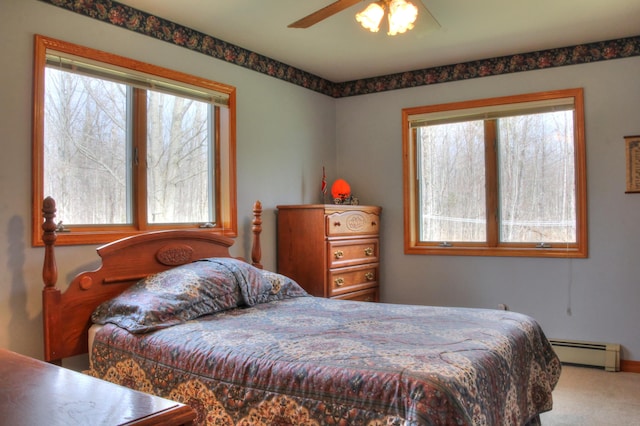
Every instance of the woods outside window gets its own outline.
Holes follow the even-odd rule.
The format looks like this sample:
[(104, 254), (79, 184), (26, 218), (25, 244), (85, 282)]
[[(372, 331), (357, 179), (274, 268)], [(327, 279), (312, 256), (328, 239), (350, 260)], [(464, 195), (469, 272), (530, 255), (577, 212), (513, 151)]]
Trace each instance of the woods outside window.
[(587, 257), (586, 185), (583, 98), (582, 88), (403, 109), (405, 252), (411, 254), (566, 257)]
[(35, 50), (33, 171), (34, 181), (34, 244), (39, 245), (42, 199), (51, 195), (57, 202), (57, 219), (62, 222), (58, 239), (58, 244), (99, 243), (144, 231), (182, 228), (204, 229), (229, 236), (237, 235), (235, 180), (235, 88), (226, 85), (88, 48), (36, 35)]

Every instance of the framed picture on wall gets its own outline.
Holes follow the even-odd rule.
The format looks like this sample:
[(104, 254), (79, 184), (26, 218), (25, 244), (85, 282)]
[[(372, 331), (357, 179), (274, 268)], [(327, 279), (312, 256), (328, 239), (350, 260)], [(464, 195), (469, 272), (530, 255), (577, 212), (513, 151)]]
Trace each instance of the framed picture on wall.
[(626, 160), (626, 193), (640, 193), (640, 135), (635, 136), (625, 136)]

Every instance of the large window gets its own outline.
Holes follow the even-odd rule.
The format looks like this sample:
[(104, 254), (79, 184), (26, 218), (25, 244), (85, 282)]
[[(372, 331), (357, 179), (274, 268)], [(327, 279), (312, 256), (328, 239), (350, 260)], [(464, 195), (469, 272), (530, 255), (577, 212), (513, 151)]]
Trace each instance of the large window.
[(439, 105), (403, 109), (403, 134), (405, 205), (405, 252), (411, 254), (571, 257), (587, 257), (586, 191), (585, 154), (582, 89), (571, 89), (558, 91)]
[(51, 195), (57, 202), (57, 218), (61, 223), (58, 242), (62, 244), (99, 243), (139, 232), (172, 228), (202, 229), (230, 236), (237, 235), (235, 189), (235, 89), (229, 86), (102, 52), (36, 35), (34, 97), (34, 244), (40, 244), (42, 199)]

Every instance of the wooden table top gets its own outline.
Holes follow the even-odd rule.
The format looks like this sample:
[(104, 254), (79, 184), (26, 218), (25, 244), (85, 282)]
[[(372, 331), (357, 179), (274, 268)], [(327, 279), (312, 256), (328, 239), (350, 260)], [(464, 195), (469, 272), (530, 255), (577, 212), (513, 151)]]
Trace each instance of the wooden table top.
[(189, 424), (195, 417), (195, 413), (189, 406), (151, 395), (136, 391), (73, 371), (5, 350), (0, 348), (0, 423), (9, 425), (46, 425), (50, 426), (89, 425), (176, 425)]

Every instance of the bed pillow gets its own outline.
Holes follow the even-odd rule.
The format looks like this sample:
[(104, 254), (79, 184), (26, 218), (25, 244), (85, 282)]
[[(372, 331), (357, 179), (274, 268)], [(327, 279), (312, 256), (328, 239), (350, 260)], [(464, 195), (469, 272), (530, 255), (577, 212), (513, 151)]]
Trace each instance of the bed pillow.
[(267, 297), (267, 301), (280, 300), (288, 298), (310, 296), (307, 292), (299, 286), (299, 284), (290, 278), (284, 275), (265, 270), (260, 271), (264, 277), (270, 282), (272, 287)]
[(242, 296), (235, 276), (229, 269), (210, 262), (195, 262), (167, 270), (143, 279), (114, 298), (101, 304), (92, 315), (93, 322), (98, 324), (113, 323), (133, 333), (142, 333), (182, 323), (201, 316), (237, 307), (242, 301)]
[(308, 295), (299, 285), (286, 276), (259, 269), (243, 261), (232, 258), (208, 258), (167, 270), (150, 276), (140, 281), (116, 297), (99, 305), (92, 315), (92, 322), (99, 324), (112, 323), (133, 333), (143, 333), (179, 324), (206, 315), (242, 306), (250, 306), (275, 300)]
[(209, 258), (198, 261), (213, 263), (227, 269), (235, 278), (240, 289), (241, 301), (239, 305), (252, 306), (274, 300), (279, 300), (293, 297), (308, 296), (308, 294), (294, 281), (287, 277), (276, 273), (259, 269), (245, 262), (231, 258)]
[(241, 301), (239, 305), (253, 306), (256, 304), (266, 302), (266, 296), (262, 295), (268, 295), (272, 287), (271, 283), (262, 276), (261, 270), (243, 261), (232, 258), (207, 258), (196, 261), (196, 263), (208, 263), (226, 271), (238, 285)]

